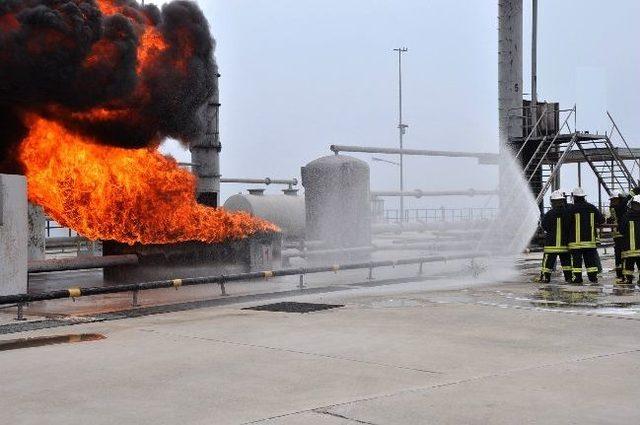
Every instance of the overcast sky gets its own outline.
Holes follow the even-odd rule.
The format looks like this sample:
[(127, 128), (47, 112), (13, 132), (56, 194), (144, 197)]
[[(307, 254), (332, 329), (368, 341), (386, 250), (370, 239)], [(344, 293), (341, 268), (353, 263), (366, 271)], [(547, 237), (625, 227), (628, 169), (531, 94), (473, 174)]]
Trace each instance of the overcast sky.
[[(200, 0), (217, 42), (216, 56), (220, 69), (222, 174), (227, 177), (299, 177), (300, 166), (328, 152), (331, 143), (397, 147), (397, 57), (391, 49), (402, 45), (410, 48), (403, 61), (404, 117), (409, 127), (404, 141), (407, 148), (497, 151), (497, 0)], [(636, 45), (640, 39), (640, 0), (539, 0), (539, 99), (560, 102), (562, 107), (578, 106), (578, 129), (607, 131), (605, 110), (611, 111), (629, 141), (636, 147), (640, 134), (638, 98), (640, 94), (640, 51)], [(475, 160), (410, 157), (406, 160), (406, 189), (493, 189), (497, 174), (494, 167), (476, 165)], [(356, 154), (371, 164), (372, 189), (397, 189), (397, 166), (370, 161), (372, 155)], [(524, 93), (529, 93), (530, 0), (525, 0), (524, 32), (525, 46)], [(484, 199), (410, 201), (410, 206), (439, 206), (444, 204), (482, 206)], [(162, 148), (182, 160), (188, 160), (190, 155), (171, 142)], [(575, 183), (575, 167), (567, 167), (563, 183), (569, 190)], [(224, 185), (222, 199), (244, 188), (236, 185)]]

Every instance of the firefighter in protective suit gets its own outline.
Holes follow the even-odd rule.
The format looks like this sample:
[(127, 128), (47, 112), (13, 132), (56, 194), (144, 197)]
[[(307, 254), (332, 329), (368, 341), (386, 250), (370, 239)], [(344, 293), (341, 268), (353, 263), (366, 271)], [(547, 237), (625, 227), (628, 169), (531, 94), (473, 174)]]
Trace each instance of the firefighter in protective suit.
[(570, 220), (568, 229), (569, 233), (569, 241), (568, 245), (572, 260), (572, 284), (581, 285), (583, 281), (582, 268), (583, 259), (590, 283), (598, 283), (598, 274), (600, 271), (600, 259), (597, 251), (596, 228), (604, 223), (604, 218), (601, 212), (593, 205), (586, 201), (586, 194), (581, 187), (575, 187), (572, 192), (574, 203), (569, 207), (568, 211)]
[(564, 276), (565, 282), (571, 282), (572, 276), (572, 270), (571, 255), (568, 248), (568, 225), (569, 219), (565, 194), (559, 190), (552, 192), (550, 197), (551, 203), (551, 209), (541, 217), (541, 226), (545, 233), (544, 251), (540, 277), (540, 281), (544, 283), (550, 283), (551, 273), (555, 267), (557, 257), (559, 257)]
[(622, 234), (619, 227), (627, 211), (627, 206), (628, 200), (626, 195), (618, 191), (614, 191), (610, 199), (610, 214), (606, 222), (614, 226), (612, 231), (613, 235), (616, 278), (616, 283), (624, 283), (622, 254), (623, 248), (623, 243)]
[(623, 271), (625, 278), (625, 284), (629, 287), (633, 287), (633, 274), (635, 265), (640, 271), (640, 195), (634, 195), (630, 203), (628, 210), (625, 216), (620, 223), (619, 229), (622, 236), (622, 245)]

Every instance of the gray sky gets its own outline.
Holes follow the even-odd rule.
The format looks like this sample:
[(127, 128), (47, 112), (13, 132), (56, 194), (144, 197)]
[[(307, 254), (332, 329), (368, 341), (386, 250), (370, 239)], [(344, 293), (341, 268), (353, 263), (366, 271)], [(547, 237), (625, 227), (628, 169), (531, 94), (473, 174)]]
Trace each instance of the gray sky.
[[(383, 146), (397, 146), (397, 59), (391, 49), (405, 44), (409, 49), (403, 62), (404, 114), (408, 128), (404, 145), (409, 148), (497, 151), (497, 0), (304, 0), (200, 0), (217, 42), (217, 60), (220, 67), (222, 174), (228, 177), (298, 177), (301, 165), (327, 153), (329, 143)], [(628, 140), (635, 146), (640, 134), (638, 99), (640, 92), (640, 52), (636, 45), (640, 32), (636, 23), (640, 15), (640, 2), (633, 0), (539, 0), (539, 99), (561, 102), (562, 108), (578, 104), (578, 129), (607, 131), (605, 109), (611, 111)], [(494, 188), (497, 170), (467, 159), (407, 158), (406, 188), (436, 189)], [(370, 161), (371, 155), (356, 155), (371, 163), (372, 189), (397, 189), (397, 167)], [(524, 92), (529, 93), (530, 0), (524, 0), (525, 53)], [(483, 206), (485, 199), (411, 201), (409, 206)], [(163, 149), (181, 160), (189, 160), (189, 154), (170, 142)], [(566, 167), (563, 185), (570, 189), (575, 183), (575, 167)], [(224, 185), (222, 199), (242, 189), (241, 185)]]

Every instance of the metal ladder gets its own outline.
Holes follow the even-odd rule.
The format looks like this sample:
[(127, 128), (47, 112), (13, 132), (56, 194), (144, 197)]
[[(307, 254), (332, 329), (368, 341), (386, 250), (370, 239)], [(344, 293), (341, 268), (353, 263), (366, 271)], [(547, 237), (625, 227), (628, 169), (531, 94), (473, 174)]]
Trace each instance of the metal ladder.
[(565, 147), (563, 149), (558, 160), (554, 165), (545, 181), (544, 177), (542, 187), (538, 193), (536, 197), (536, 204), (542, 202), (543, 197), (557, 176), (560, 171), (561, 167), (564, 163), (568, 154), (572, 149), (577, 142), (578, 138), (578, 133), (573, 133), (572, 137)]
[[(560, 156), (558, 160), (553, 167), (544, 166), (550, 152), (556, 144), (558, 138), (565, 127), (571, 132), (569, 120), (576, 111), (576, 105), (571, 109), (565, 110), (562, 112), (568, 112), (560, 127), (553, 137), (546, 135), (539, 141), (535, 151), (528, 162), (523, 168), (523, 173), (526, 180), (530, 184), (536, 173), (540, 169), (542, 173), (542, 183), (540, 188), (533, 188), (538, 203), (540, 202), (560, 171), (561, 166), (564, 162), (568, 153), (573, 147), (577, 139), (577, 134), (573, 133), (571, 140), (563, 147), (559, 146), (557, 152)], [(531, 141), (533, 135), (547, 113), (545, 105), (545, 108), (527, 136), (515, 156), (516, 160), (520, 159), (526, 147)]]
[[(585, 159), (607, 193), (611, 195), (614, 190), (627, 191), (634, 187), (635, 183), (630, 171), (629, 171), (624, 162), (619, 156), (609, 137), (606, 134), (603, 139), (587, 140), (582, 140), (577, 142), (577, 147), (582, 153)], [(603, 160), (603, 152), (611, 156), (612, 160)]]

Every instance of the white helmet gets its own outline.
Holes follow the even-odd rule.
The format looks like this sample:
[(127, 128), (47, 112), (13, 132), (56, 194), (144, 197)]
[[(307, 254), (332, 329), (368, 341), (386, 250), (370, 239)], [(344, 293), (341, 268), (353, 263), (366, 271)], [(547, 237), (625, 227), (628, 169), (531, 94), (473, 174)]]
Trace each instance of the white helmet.
[(563, 200), (565, 199), (565, 195), (563, 191), (561, 190), (556, 190), (552, 192), (550, 196), (550, 200)]
[(585, 192), (581, 187), (575, 187), (572, 191), (572, 196), (575, 197), (586, 197), (586, 193)]
[(636, 195), (632, 198), (631, 202), (634, 202), (640, 204), (640, 195)]

